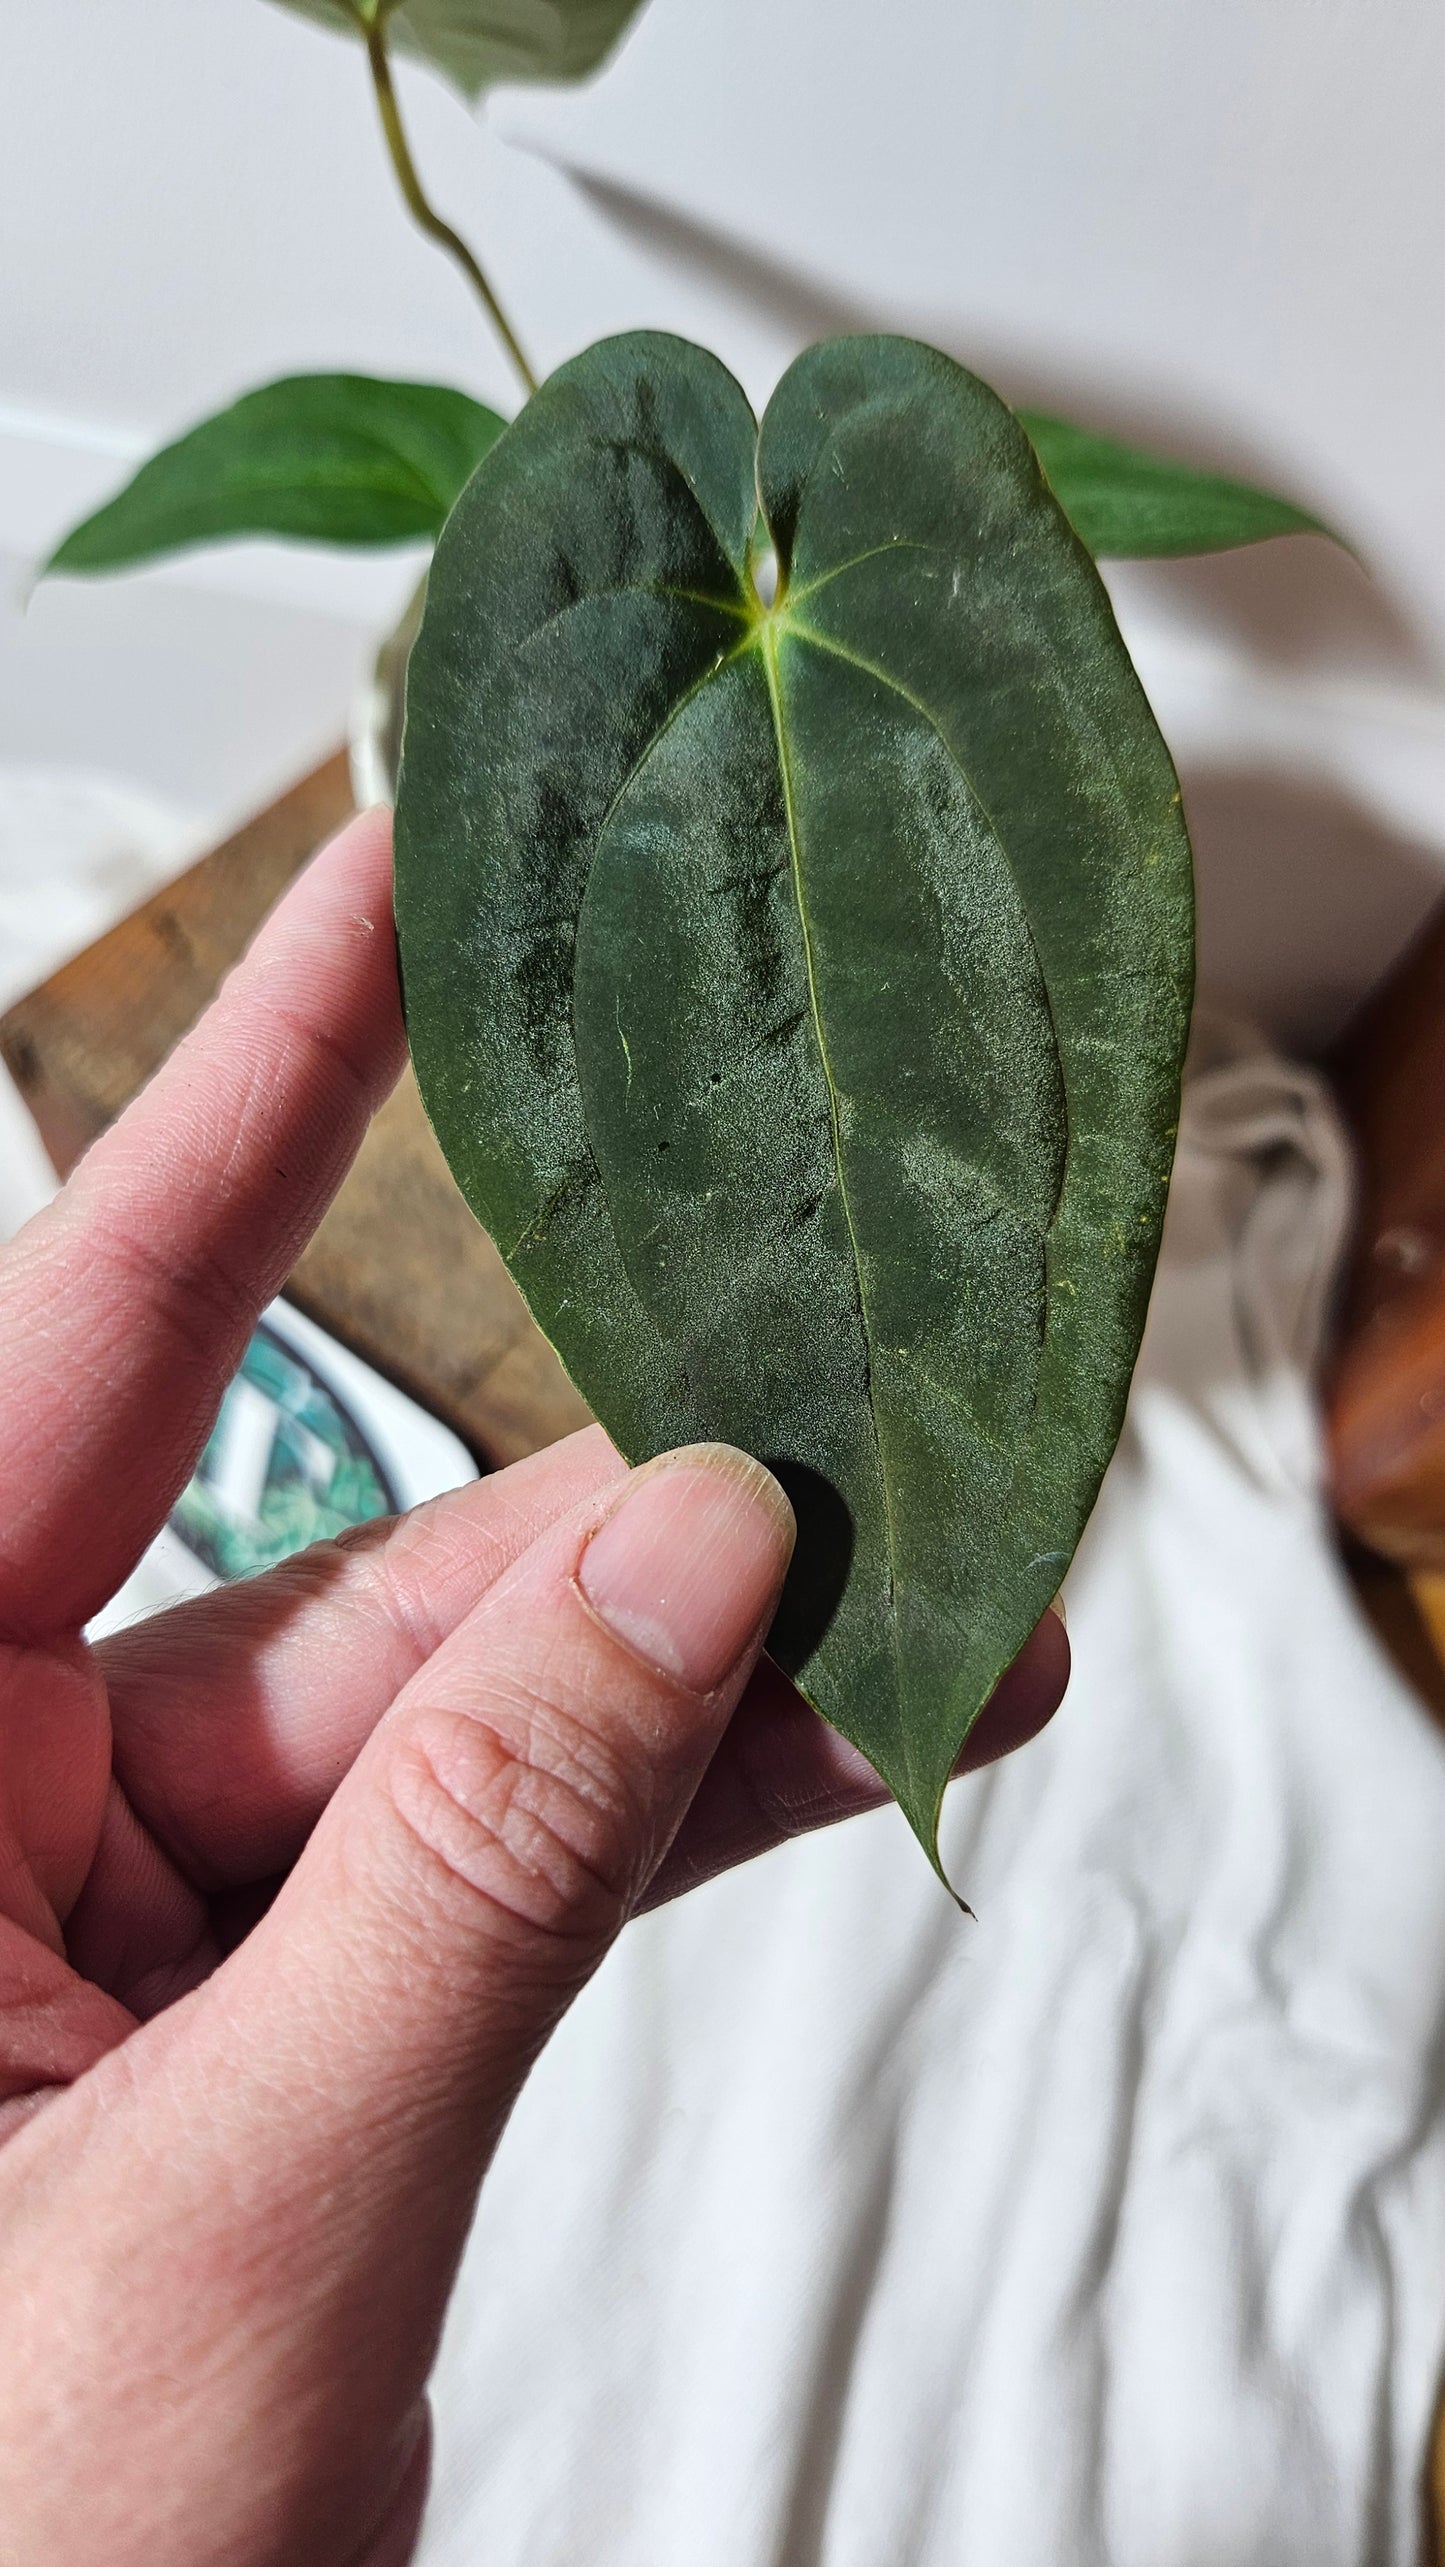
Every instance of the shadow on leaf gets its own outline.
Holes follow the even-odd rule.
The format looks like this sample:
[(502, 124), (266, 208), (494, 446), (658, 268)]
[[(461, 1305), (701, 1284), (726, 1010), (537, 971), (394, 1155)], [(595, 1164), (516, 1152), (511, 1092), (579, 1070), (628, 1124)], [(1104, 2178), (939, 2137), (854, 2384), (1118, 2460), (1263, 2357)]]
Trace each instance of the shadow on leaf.
[(799, 1461), (764, 1455), (765, 1464), (786, 1491), (797, 1518), (797, 1544), (783, 1595), (767, 1641), (768, 1652), (787, 1673), (794, 1673), (813, 1652), (834, 1617), (847, 1580), (854, 1547), (854, 1523), (845, 1499), (826, 1477)]

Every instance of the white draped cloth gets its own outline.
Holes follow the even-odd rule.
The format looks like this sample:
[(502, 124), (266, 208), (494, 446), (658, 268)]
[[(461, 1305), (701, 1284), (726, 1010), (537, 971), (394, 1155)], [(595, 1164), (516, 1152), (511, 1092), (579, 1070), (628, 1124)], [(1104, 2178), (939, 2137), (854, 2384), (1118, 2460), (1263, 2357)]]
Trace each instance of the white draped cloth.
[(948, 1796), (946, 1858), (978, 1921), (959, 1918), (893, 1810), (779, 1852), (632, 1928), (546, 2052), (502, 2145), (469, 2249), (436, 2380), (438, 2450), (424, 2567), (1366, 2567), (1403, 2567), (1419, 2555), (1422, 2463), (1445, 2331), (1445, 1741), (1382, 1656), (1343, 1579), (1322, 1509), (1311, 1375), (1347, 1212), (1347, 1157), (1318, 1081), (1216, 1024), (1197, 1046), (1160, 1276), (1125, 1436), (1066, 1591), (1075, 1668), (1067, 1703), (1043, 1739)]

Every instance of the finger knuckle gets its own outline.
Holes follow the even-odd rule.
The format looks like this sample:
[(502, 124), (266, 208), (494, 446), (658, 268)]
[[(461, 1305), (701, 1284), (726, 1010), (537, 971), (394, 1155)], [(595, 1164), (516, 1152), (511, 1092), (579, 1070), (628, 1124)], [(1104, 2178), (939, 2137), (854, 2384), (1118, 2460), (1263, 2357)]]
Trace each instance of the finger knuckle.
[(625, 1777), (599, 1740), (552, 1705), (504, 1701), (491, 1703), (485, 1715), (452, 1708), (429, 1707), (409, 1716), (392, 1757), (391, 1796), (402, 1823), (451, 1890), (483, 1902), (499, 1919), (568, 1944), (604, 1941), (620, 1927), (634, 1895), (640, 1816)]
[(120, 1279), (117, 1300), (123, 1304), (132, 1293), (140, 1292), (162, 1325), (191, 1357), (208, 1360), (218, 1343), (228, 1343), (254, 1324), (256, 1296), (223, 1256), (210, 1246), (196, 1245), (170, 1253), (134, 1230), (116, 1227), (96, 1245), (96, 1260), (103, 1268), (107, 1263)]

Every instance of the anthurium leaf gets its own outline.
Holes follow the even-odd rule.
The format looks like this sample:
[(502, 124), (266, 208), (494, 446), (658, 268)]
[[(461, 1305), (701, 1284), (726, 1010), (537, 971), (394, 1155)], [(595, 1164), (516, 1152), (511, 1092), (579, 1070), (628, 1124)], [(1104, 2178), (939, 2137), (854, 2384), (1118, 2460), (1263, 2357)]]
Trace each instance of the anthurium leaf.
[(347, 546), (381, 546), (436, 536), (464, 482), (505, 424), (495, 413), (457, 389), (342, 374), (290, 377), (249, 393), (148, 460), (112, 500), (69, 532), (46, 564), (46, 571), (85, 573), (113, 570), (196, 544), (246, 535), (273, 535)]
[[(501, 81), (556, 83), (580, 80), (600, 65), (640, 6), (642, 0), (403, 0), (382, 9), (388, 37), (397, 49), (428, 60), (470, 98)], [(279, 0), (288, 9), (342, 31), (358, 32), (358, 11), (345, 0)], [(359, 13), (368, 18), (375, 14), (376, 0), (359, 0)]]
[(1188, 556), (1239, 546), (1294, 532), (1331, 533), (1321, 521), (1287, 500), (1243, 482), (1199, 470), (1045, 414), (1024, 411), (1018, 414), (1036, 449), (1055, 495), (1083, 542), (1099, 558)]
[[(781, 381), (758, 433), (742, 391), (714, 358), (679, 340), (643, 334), (598, 345), (553, 376), (485, 460), (442, 533), (412, 667), (397, 822), (397, 902), (410, 1037), (425, 1099), (454, 1171), (572, 1374), (630, 1457), (719, 1436), (765, 1457), (791, 1491), (801, 1524), (795, 1571), (769, 1646), (889, 1783), (935, 1861), (939, 1798), (962, 1738), (1059, 1585), (1117, 1436), (1153, 1270), (1171, 1160), (1191, 983), (1191, 867), (1174, 774), (1097, 578), (1012, 415), (982, 383), (926, 346), (882, 336), (838, 340), (807, 352)], [(778, 556), (777, 602), (765, 609), (749, 573), (758, 498)]]

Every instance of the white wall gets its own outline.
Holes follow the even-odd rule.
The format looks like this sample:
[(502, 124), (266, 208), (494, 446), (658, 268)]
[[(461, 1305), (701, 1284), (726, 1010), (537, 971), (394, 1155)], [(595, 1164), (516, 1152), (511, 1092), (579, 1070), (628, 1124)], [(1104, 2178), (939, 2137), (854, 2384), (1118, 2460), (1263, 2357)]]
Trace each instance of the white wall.
[[(1313, 541), (1118, 576), (1121, 613), (1184, 769), (1203, 862), (1205, 943), (1213, 977), (1303, 1035), (1320, 1033), (1421, 912), (1445, 860), (1445, 12), (1426, 0), (887, 0), (653, 0), (615, 63), (584, 93), (501, 93), (480, 126), (425, 73), (403, 90), (433, 191), (485, 248), (535, 357), (547, 366), (603, 330), (651, 322), (709, 339), (760, 400), (798, 345), (839, 326), (913, 328), (1022, 393), (1257, 471), (1312, 503), (1352, 535), (1372, 575)], [(252, 382), (293, 367), (348, 365), (459, 380), (501, 401), (510, 387), (458, 280), (399, 215), (356, 50), (256, 0), (0, 0), (8, 140), (0, 175), (0, 560), (8, 599), (24, 566), (148, 444)], [(315, 557), (258, 545), (106, 585), (57, 584), (0, 621), (0, 761), (103, 767), (220, 818), (235, 815), (336, 737), (369, 635), (409, 584), (410, 564)]]

